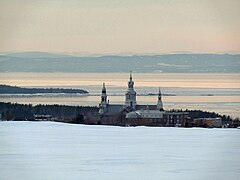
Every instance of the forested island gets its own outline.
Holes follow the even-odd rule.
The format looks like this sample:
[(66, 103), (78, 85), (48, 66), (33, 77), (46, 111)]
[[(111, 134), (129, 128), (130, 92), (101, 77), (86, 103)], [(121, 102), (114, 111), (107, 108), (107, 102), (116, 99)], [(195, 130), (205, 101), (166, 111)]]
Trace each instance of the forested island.
[(15, 86), (5, 85), (0, 85), (0, 94), (30, 94), (47, 93), (66, 93), (73, 94), (77, 93), (82, 94), (88, 94), (88, 91), (81, 89), (72, 89), (54, 88), (27, 88)]

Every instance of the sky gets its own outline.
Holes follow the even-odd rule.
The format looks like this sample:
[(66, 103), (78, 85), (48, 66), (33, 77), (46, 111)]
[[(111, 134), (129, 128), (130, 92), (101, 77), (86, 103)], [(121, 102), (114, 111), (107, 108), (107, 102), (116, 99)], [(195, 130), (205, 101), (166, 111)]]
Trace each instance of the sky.
[(0, 0), (0, 52), (42, 51), (51, 52), (85, 54), (141, 54), (154, 53), (158, 54), (165, 53), (185, 52), (202, 53), (240, 53), (240, 1), (238, 0), (134, 0), (28, 0)]

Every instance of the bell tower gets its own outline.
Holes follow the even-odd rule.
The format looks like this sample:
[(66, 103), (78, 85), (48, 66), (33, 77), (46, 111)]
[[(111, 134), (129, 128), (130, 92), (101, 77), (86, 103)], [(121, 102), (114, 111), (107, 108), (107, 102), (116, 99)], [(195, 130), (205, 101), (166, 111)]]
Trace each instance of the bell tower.
[(125, 94), (125, 107), (133, 107), (131, 108), (136, 109), (137, 102), (136, 101), (136, 92), (134, 90), (134, 81), (132, 79), (132, 74), (130, 71), (130, 75), (128, 83), (128, 89), (126, 93)]

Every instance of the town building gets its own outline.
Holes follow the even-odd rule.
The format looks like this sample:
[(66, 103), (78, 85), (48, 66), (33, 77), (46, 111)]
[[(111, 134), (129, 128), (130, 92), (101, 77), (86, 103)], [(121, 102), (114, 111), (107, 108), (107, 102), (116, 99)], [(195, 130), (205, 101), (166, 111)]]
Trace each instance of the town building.
[(34, 114), (34, 120), (37, 121), (51, 121), (52, 120), (52, 116), (51, 115), (39, 114)]
[(219, 117), (215, 118), (197, 118), (193, 120), (193, 122), (195, 126), (204, 127), (218, 127), (218, 128), (222, 127), (223, 123), (222, 125), (222, 119)]

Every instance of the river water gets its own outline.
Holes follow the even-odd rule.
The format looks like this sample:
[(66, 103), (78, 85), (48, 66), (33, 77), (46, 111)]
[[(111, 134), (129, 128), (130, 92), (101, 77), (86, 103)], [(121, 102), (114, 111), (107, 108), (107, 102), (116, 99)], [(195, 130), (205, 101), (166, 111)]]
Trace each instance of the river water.
[[(157, 100), (157, 96), (150, 96), (147, 94), (154, 94), (158, 92), (160, 86), (163, 96), (164, 109), (197, 109), (211, 111), (236, 117), (240, 117), (240, 74), (231, 74), (181, 73), (133, 73), (134, 86), (137, 93), (137, 100), (138, 104), (156, 104)], [(10, 95), (8, 94), (0, 95), (0, 101), (5, 102), (30, 103), (35, 105), (38, 104), (59, 104), (72, 105), (95, 106), (99, 105), (102, 83), (106, 83), (108, 98), (111, 103), (124, 103), (124, 94), (127, 89), (127, 82), (129, 78), (129, 73), (0, 73), (0, 84), (15, 85), (25, 87), (42, 87), (46, 88), (50, 87), (71, 88), (81, 88), (89, 91), (89, 95), (69, 94), (59, 94), (15, 95)]]

